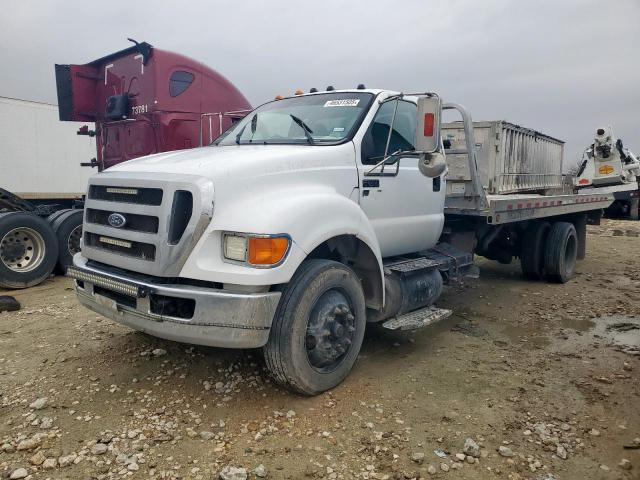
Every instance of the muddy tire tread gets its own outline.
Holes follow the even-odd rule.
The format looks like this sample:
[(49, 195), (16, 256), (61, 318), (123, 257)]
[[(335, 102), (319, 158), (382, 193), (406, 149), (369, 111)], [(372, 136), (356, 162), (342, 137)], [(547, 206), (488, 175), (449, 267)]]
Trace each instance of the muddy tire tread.
[[(319, 259), (312, 259), (303, 262), (287, 285), (283, 289), (283, 293), (275, 313), (268, 342), (263, 348), (263, 353), (266, 365), (276, 382), (289, 390), (302, 395), (314, 395), (319, 393), (323, 390), (316, 391), (297, 381), (295, 377), (291, 372), (294, 370), (292, 364), (287, 364), (291, 357), (284, 350), (284, 345), (277, 339), (282, 339), (289, 335), (294, 321), (295, 306), (303, 297), (309, 284), (323, 272), (338, 269), (360, 282), (355, 273), (347, 266), (341, 263), (329, 260)], [(365, 316), (364, 295), (361, 291), (361, 298), (357, 299), (361, 304), (361, 313)]]

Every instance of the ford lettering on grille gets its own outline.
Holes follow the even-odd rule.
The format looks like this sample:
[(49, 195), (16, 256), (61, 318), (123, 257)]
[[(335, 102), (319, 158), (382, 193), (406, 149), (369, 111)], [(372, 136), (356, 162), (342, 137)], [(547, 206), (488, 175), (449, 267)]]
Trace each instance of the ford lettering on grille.
[(108, 216), (107, 220), (110, 226), (114, 227), (115, 228), (121, 228), (125, 226), (126, 222), (126, 217), (123, 215), (119, 213), (112, 213)]

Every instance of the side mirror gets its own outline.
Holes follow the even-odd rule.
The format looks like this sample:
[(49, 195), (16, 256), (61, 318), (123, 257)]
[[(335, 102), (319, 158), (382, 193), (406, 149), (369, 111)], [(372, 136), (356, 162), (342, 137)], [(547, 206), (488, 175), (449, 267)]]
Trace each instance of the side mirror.
[(440, 152), (431, 153), (420, 155), (418, 166), (421, 173), (428, 178), (432, 178), (439, 177), (448, 170), (444, 155)]
[(422, 96), (418, 98), (417, 107), (417, 121), (416, 136), (414, 144), (416, 151), (424, 153), (432, 153), (440, 150), (441, 136), (441, 121), (442, 103), (440, 98), (436, 94), (431, 96)]

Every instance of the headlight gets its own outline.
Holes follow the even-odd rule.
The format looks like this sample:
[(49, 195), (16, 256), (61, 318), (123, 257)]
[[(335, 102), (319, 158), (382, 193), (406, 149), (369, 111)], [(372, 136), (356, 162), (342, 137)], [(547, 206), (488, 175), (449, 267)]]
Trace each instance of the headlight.
[(291, 241), (290, 237), (286, 235), (247, 235), (231, 233), (224, 234), (223, 251), (224, 257), (229, 260), (246, 263), (253, 266), (262, 267), (276, 266), (284, 259), (290, 247)]
[(241, 236), (231, 235), (227, 234), (224, 238), (224, 254), (225, 258), (236, 261), (242, 262), (246, 261), (247, 247), (247, 237)]

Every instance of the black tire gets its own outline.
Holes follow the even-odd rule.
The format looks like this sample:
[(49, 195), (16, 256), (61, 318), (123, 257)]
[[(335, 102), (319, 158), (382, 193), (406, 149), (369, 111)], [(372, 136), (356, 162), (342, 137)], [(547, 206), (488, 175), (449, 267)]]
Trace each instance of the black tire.
[(25, 288), (36, 285), (49, 277), (55, 267), (58, 255), (58, 244), (56, 236), (51, 226), (46, 220), (34, 214), (22, 212), (13, 212), (0, 215), (0, 287), (7, 288)]
[[(283, 292), (272, 325), (268, 342), (263, 349), (266, 365), (278, 383), (295, 392), (306, 395), (316, 395), (340, 384), (353, 367), (361, 347), (366, 324), (365, 300), (360, 280), (349, 267), (334, 261), (318, 259), (304, 261)], [(343, 309), (346, 305), (348, 312)]]
[(573, 276), (577, 258), (578, 248), (578, 240), (575, 228), (573, 224), (566, 222), (557, 222), (552, 225), (547, 240), (545, 251), (545, 275), (548, 281), (556, 283), (566, 283)]
[(634, 221), (640, 220), (640, 199), (638, 198), (632, 198), (630, 202), (630, 213), (629, 215), (631, 220), (636, 220)]
[(79, 251), (80, 247), (79, 243), (82, 235), (83, 209), (75, 209), (73, 210), (68, 210), (56, 218), (52, 224), (52, 228), (56, 234), (58, 243), (58, 257), (57, 268), (61, 274), (65, 274), (68, 267), (72, 265), (73, 261), (73, 255)]
[(69, 209), (61, 209), (63, 210), (59, 210), (49, 215), (46, 220), (51, 224), (61, 215), (71, 210)]
[(527, 279), (537, 280), (541, 278), (544, 272), (545, 252), (546, 242), (551, 226), (547, 221), (534, 221), (529, 224), (525, 230), (521, 244), (520, 261), (523, 274)]

